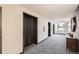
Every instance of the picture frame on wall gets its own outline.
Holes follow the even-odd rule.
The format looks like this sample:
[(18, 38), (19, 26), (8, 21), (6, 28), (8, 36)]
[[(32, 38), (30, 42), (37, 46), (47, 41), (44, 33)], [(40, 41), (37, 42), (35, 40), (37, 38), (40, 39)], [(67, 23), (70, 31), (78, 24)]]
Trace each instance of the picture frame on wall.
[(45, 26), (43, 26), (43, 32), (45, 32)]
[(72, 19), (71, 17), (71, 31), (74, 32), (76, 31), (77, 22), (76, 21), (76, 17), (75, 15)]

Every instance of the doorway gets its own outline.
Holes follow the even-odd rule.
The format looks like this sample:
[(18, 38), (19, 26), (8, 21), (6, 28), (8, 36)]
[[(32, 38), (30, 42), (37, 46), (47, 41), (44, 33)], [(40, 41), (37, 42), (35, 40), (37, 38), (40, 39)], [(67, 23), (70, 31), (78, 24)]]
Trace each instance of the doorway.
[(55, 24), (53, 24), (53, 34), (55, 34)]
[(51, 36), (51, 24), (52, 23), (48, 22), (48, 36)]
[(24, 13), (23, 14), (23, 47), (26, 47), (34, 43), (37, 44), (37, 17), (35, 17), (31, 15)]

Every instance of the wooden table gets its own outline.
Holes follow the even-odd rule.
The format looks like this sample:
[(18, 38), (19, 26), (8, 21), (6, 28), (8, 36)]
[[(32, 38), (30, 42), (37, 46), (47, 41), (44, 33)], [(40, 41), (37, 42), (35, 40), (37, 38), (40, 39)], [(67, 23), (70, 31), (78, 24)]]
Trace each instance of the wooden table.
[(76, 52), (78, 51), (78, 39), (76, 38), (66, 38), (66, 48), (69, 50)]

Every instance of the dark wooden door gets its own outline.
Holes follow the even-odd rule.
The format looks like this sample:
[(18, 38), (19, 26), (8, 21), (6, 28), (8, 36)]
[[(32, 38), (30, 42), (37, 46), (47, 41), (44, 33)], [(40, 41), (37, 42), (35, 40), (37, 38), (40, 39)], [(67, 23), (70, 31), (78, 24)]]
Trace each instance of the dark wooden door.
[(37, 44), (37, 18), (34, 17), (33, 24), (33, 40), (34, 38), (33, 42)]
[(51, 36), (51, 24), (52, 23), (48, 22), (48, 36)]
[(28, 18), (28, 45), (31, 45), (33, 42), (33, 18), (34, 17), (30, 16)]
[(53, 24), (53, 34), (55, 34), (55, 24)]
[(24, 41), (23, 39), (24, 43), (24, 47), (31, 45), (33, 43), (37, 43), (37, 18), (35, 17), (24, 13), (24, 22), (23, 29), (23, 33)]
[(23, 14), (23, 45), (24, 47), (28, 46), (28, 16), (25, 14)]

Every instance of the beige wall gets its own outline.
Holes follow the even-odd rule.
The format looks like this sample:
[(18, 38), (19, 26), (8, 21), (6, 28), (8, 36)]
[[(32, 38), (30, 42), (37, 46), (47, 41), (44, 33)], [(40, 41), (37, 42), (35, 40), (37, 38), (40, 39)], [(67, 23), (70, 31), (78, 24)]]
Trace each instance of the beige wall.
[[(48, 20), (30, 11), (25, 9), (26, 8), (23, 8), (17, 5), (0, 5), (2, 8), (2, 53), (19, 53), (23, 51), (23, 12), (25, 12), (34, 16), (38, 17), (38, 42), (39, 42), (48, 37)], [(45, 32), (43, 32), (43, 26), (45, 26), (46, 27)]]
[(19, 9), (14, 5), (2, 5), (2, 53), (20, 53), (22, 50), (22, 15)]

